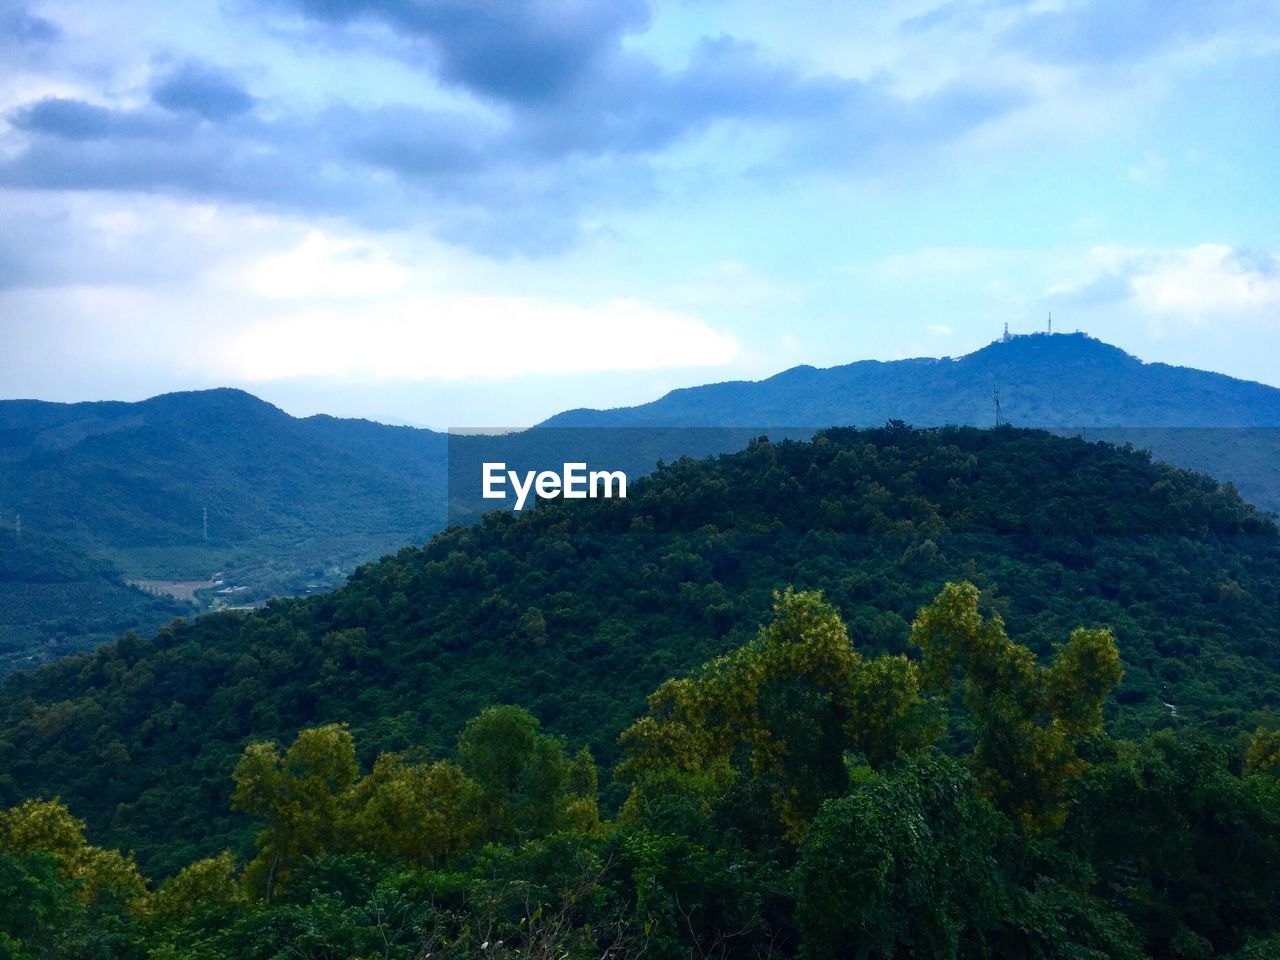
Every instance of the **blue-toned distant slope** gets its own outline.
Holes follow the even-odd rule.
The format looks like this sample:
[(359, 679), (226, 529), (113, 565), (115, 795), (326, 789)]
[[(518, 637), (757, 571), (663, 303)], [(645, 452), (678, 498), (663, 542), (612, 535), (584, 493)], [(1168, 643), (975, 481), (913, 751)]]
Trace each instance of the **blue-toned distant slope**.
[[(0, 401), (0, 527), (13, 533), (20, 515), (27, 547), (19, 553), (15, 536), (7, 538), (4, 562), (15, 586), (6, 616), (0, 619), (0, 662), (37, 657), (114, 638), (124, 628), (153, 629), (175, 614), (174, 604), (131, 620), (130, 611), (148, 611), (124, 578), (158, 582), (151, 589), (171, 589), (179, 595), (197, 585), (208, 585), (200, 597), (240, 606), (268, 595), (331, 587), (359, 562), (427, 537), (443, 525), (445, 438), (435, 432), (320, 416), (298, 419), (240, 390), (221, 389), (159, 396), (145, 401), (62, 404), (20, 400)], [(61, 552), (81, 587), (73, 590), (36, 572), (57, 567), (49, 551)], [(82, 605), (87, 596), (99, 598), (97, 617)], [(79, 616), (85, 627), (79, 634), (64, 627)], [(44, 544), (39, 557), (31, 544)]]
[(651, 403), (612, 410), (572, 409), (548, 419), (544, 426), (568, 426), (877, 425), (896, 418), (917, 426), (943, 423), (991, 425), (994, 419), (993, 389), (999, 388), (1004, 416), (1017, 425), (1069, 427), (1110, 426), (1171, 427), (1280, 427), (1280, 389), (1195, 369), (1145, 363), (1124, 351), (1082, 334), (1012, 336), (960, 358), (863, 361), (830, 368), (796, 367), (761, 381), (735, 381), (676, 390)]
[(995, 422), (994, 390), (999, 390), (1003, 418), (1014, 425), (1053, 428), (1146, 447), (1162, 459), (1235, 483), (1246, 497), (1267, 510), (1280, 511), (1280, 389), (1209, 372), (1143, 361), (1094, 338), (1077, 334), (1011, 336), (961, 358), (865, 361), (824, 369), (801, 365), (758, 382), (736, 381), (676, 390), (649, 404), (609, 410), (572, 409), (549, 419), (542, 426), (783, 427), (872, 426), (898, 419), (917, 426), (948, 424), (991, 425)]

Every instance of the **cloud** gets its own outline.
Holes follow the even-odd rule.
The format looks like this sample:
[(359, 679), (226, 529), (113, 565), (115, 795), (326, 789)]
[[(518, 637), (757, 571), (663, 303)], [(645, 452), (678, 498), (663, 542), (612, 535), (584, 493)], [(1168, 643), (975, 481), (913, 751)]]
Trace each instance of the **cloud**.
[(1039, 10), (1028, 4), (1029, 15), (1010, 30), (1004, 40), (1041, 60), (1061, 63), (1107, 65), (1141, 61), (1172, 48), (1203, 42), (1235, 29), (1255, 29), (1264, 23), (1274, 30), (1278, 19), (1274, 7), (1249, 0), (1219, 0), (1210, 4), (1197, 0), (1084, 0)]
[(199, 276), (209, 263), (234, 255), (253, 240), (245, 222), (238, 223), (234, 232), (220, 230), (222, 220), (216, 210), (204, 205), (179, 204), (157, 197), (121, 197), (113, 195), (81, 195), (51, 196), (44, 192), (0, 190), (0, 290), (110, 284), (140, 285), (186, 283)]
[(1262, 29), (1273, 33), (1279, 22), (1274, 6), (1252, 0), (1220, 0), (1211, 4), (1196, 0), (1063, 0), (1045, 3), (1040, 0), (950, 0), (904, 20), (900, 28), (906, 36), (934, 33), (942, 37), (964, 34), (991, 36), (993, 55), (1015, 53), (1036, 63), (1072, 67), (1116, 67), (1143, 62), (1168, 52), (1218, 39), (1227, 33), (1255, 34)]
[[(865, 170), (897, 162), (904, 153), (951, 141), (1017, 105), (1019, 97), (1004, 91), (949, 86), (918, 97), (900, 97), (884, 82), (804, 75), (794, 66), (771, 62), (758, 47), (725, 36), (697, 42), (685, 66), (672, 70), (611, 43), (636, 17), (601, 13), (584, 0), (572, 23), (546, 27), (585, 57), (570, 79), (497, 113), (458, 105), (428, 107), (407, 103), (331, 103), (310, 111), (290, 112), (257, 100), (226, 69), (193, 60), (150, 80), (151, 104), (113, 107), (67, 97), (29, 102), (9, 114), (12, 127), (22, 135), (0, 162), (0, 185), (32, 189), (146, 192), (207, 201), (234, 201), (271, 211), (340, 217), (357, 227), (426, 227), (440, 237), (497, 256), (558, 253), (577, 242), (594, 209), (649, 201), (679, 169), (658, 163), (667, 151), (727, 124), (753, 131), (773, 182), (811, 170)], [(333, 30), (358, 14), (384, 16), (421, 32), (450, 9), (447, 29), (472, 30), (473, 7), (366, 4), (327, 16)], [(556, 5), (534, 4), (521, 8), (520, 16), (547, 15)], [(607, 55), (585, 56), (588, 37), (608, 48)]]
[(0, 46), (42, 45), (57, 41), (63, 32), (51, 21), (31, 13), (24, 5), (18, 5), (0, 12)]
[(254, 323), (225, 343), (219, 352), (222, 374), (240, 381), (257, 382), (313, 377), (347, 380), (422, 380), (503, 379), (526, 374), (565, 374), (592, 371), (629, 371), (724, 365), (739, 354), (736, 340), (689, 315), (660, 310), (632, 300), (615, 300), (588, 307), (550, 300), (489, 296), (442, 296), (397, 301), (393, 308), (361, 313), (316, 309)]
[(1130, 281), (1136, 302), (1148, 311), (1199, 320), (1217, 315), (1239, 313), (1280, 304), (1280, 259), (1272, 255), (1241, 255), (1228, 246), (1217, 244), (1204, 244), (1164, 257), (1132, 274)]
[(378, 0), (278, 0), (274, 5), (294, 9), (309, 19), (342, 26), (360, 20), (379, 21), (404, 36), (430, 41), (438, 60), (440, 77), (483, 96), (521, 104), (544, 103), (554, 99), (583, 78), (599, 60), (617, 51), (622, 34), (644, 28), (648, 21), (648, 6), (639, 0)]
[(255, 101), (230, 73), (210, 66), (197, 63), (186, 63), (157, 82), (150, 88), (153, 103), (169, 111), (194, 113), (209, 121), (221, 121), (248, 112), (253, 106)]
[(21, 108), (11, 116), (11, 124), (20, 130), (39, 135), (70, 140), (132, 140), (140, 138), (168, 138), (174, 129), (161, 118), (150, 115), (142, 111), (121, 111), (74, 99), (50, 97), (42, 99)]
[(345, 298), (363, 298), (393, 294), (400, 290), (408, 272), (385, 251), (363, 244), (333, 238), (313, 229), (297, 247), (285, 253), (270, 255), (258, 261), (246, 273), (245, 279), (250, 289), (271, 299), (298, 299), (318, 297)]
[(1050, 294), (1065, 302), (1095, 306), (1111, 303), (1126, 303), (1150, 316), (1196, 324), (1210, 320), (1252, 320), (1280, 306), (1280, 256), (1269, 252), (1239, 249), (1224, 244), (1208, 243), (1181, 249), (1163, 250), (1117, 247), (1097, 247), (1089, 255), (1095, 271), (1086, 281), (1059, 284)]
[(162, 372), (188, 384), (257, 383), (298, 379), (427, 382), (488, 381), (523, 376), (721, 367), (742, 354), (736, 339), (703, 320), (695, 309), (668, 309), (636, 298), (527, 295), (505, 278), (503, 265), (421, 240), (308, 228), (300, 222), (155, 198), (128, 201), (104, 196), (69, 198), (52, 210), (39, 194), (0, 194), (0, 324), (11, 330), (14, 355), (57, 368)]

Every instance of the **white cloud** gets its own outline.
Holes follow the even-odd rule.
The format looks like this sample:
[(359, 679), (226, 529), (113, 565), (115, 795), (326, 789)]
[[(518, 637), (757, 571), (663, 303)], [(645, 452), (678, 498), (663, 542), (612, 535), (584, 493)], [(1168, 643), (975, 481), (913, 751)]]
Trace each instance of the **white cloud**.
[(1151, 313), (1170, 314), (1196, 320), (1220, 314), (1234, 314), (1280, 304), (1280, 257), (1268, 254), (1252, 260), (1241, 256), (1231, 247), (1219, 244), (1203, 244), (1192, 248), (1168, 254), (1132, 274), (1130, 280), (1134, 296), (1139, 306)]
[(397, 292), (404, 285), (407, 270), (392, 260), (388, 252), (372, 246), (330, 237), (320, 230), (311, 230), (298, 246), (286, 252), (263, 257), (247, 270), (245, 278), (251, 290), (273, 299), (299, 299), (311, 297), (354, 298), (383, 296)]
[(1254, 318), (1259, 312), (1280, 305), (1280, 257), (1268, 252), (1253, 253), (1217, 243), (1207, 243), (1187, 248), (1160, 249), (1107, 246), (1093, 247), (1081, 271), (1085, 278), (1059, 282), (1051, 287), (1048, 295), (1085, 304), (1119, 303), (1128, 305), (1151, 317), (1196, 323), (1208, 319), (1229, 320)]
[(557, 374), (720, 366), (734, 361), (740, 350), (734, 338), (688, 315), (660, 310), (632, 300), (614, 300), (594, 307), (534, 298), (463, 295), (413, 298), (376, 313), (316, 308), (288, 316), (256, 321), (221, 345), (217, 355), (224, 375), (241, 381), (256, 382), (306, 377), (423, 380), (503, 379), (526, 374)]
[(42, 210), (36, 197), (7, 191), (0, 196), (18, 201), (0, 220), (13, 227), (8, 244), (0, 243), (0, 361), (7, 394), (77, 396), (85, 369), (113, 385), (103, 396), (122, 395), (118, 384), (137, 378), (145, 391), (223, 384), (255, 384), (311, 378), (349, 385), (362, 378), (380, 382), (488, 382), (520, 376), (714, 368), (742, 359), (739, 343), (691, 306), (670, 310), (649, 300), (638, 283), (602, 282), (594, 292), (574, 280), (589, 269), (578, 263), (552, 273), (533, 264), (496, 263), (411, 236), (370, 234), (261, 216), (240, 209), (139, 198), (128, 204), (111, 197), (77, 196), (60, 208)]

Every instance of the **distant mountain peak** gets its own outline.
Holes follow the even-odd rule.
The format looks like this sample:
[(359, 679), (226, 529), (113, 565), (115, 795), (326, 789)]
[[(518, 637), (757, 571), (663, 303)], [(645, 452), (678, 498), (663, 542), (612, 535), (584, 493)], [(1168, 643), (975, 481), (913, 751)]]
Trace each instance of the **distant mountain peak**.
[(1121, 348), (1081, 332), (1059, 333), (1036, 332), (1025, 334), (1012, 334), (998, 339), (970, 353), (957, 358), (957, 362), (972, 364), (1015, 364), (1038, 365), (1047, 363), (1090, 364), (1101, 366), (1145, 366), (1144, 361)]
[(283, 410), (245, 390), (233, 387), (215, 387), (200, 390), (178, 391), (157, 395), (141, 402), (142, 406), (154, 409), (188, 410), (246, 410), (271, 411), (287, 416)]
[(544, 426), (872, 426), (896, 418), (915, 425), (956, 424), (991, 425), (994, 417), (992, 390), (1001, 389), (1005, 418), (1022, 426), (1063, 427), (1280, 427), (1280, 389), (1195, 369), (1145, 362), (1118, 347), (1082, 332), (1009, 334), (958, 358), (918, 358), (888, 361), (866, 360), (825, 368), (796, 366), (759, 381), (731, 381), (675, 390), (650, 403), (613, 410), (571, 410), (545, 421)]

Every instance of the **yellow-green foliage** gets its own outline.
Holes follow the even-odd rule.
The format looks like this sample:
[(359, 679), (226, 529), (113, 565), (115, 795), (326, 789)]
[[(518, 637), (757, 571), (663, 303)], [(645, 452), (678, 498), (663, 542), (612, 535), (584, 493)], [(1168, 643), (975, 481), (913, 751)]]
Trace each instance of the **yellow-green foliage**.
[(515, 842), (562, 830), (589, 834), (598, 828), (595, 764), (585, 748), (571, 761), (560, 739), (540, 732), (538, 721), (522, 708), (503, 706), (487, 708), (467, 725), (458, 741), (460, 764), (447, 761), (413, 764), (394, 754), (380, 754), (369, 774), (359, 777), (353, 737), (344, 724), (305, 729), (282, 756), (274, 743), (249, 744), (234, 772), (233, 807), (266, 821), (257, 838), (259, 854), (244, 871), (248, 890), (268, 899), (304, 858), (355, 852), (390, 858), (418, 868), (436, 866), (484, 841)]
[[(844, 770), (844, 753), (861, 752), (874, 765), (932, 740), (938, 731), (922, 714), (917, 667), (901, 655), (867, 659), (854, 650), (838, 612), (817, 593), (789, 590), (775, 597), (774, 618), (754, 642), (707, 665), (696, 679), (669, 680), (648, 699), (649, 712), (621, 735), (626, 755), (617, 772), (620, 779), (633, 784), (632, 805), (649, 791), (678, 786), (710, 797), (732, 780), (743, 773), (766, 781), (788, 837), (798, 843), (818, 804), (832, 792), (820, 784), (806, 796), (800, 788), (804, 770)], [(745, 750), (745, 769), (739, 769), (733, 759)], [(844, 783), (829, 784), (837, 792)]]
[(983, 617), (978, 611), (979, 591), (971, 583), (947, 584), (932, 604), (921, 609), (912, 627), (911, 640), (923, 651), (922, 680), (926, 686), (944, 695), (950, 692), (954, 678), (963, 677), (963, 698), (977, 736), (973, 760), (981, 781), (999, 805), (1026, 825), (1037, 827), (1060, 823), (1064, 815), (1061, 800), (1065, 783), (1086, 769), (1077, 749), (1083, 737), (1102, 731), (1102, 704), (1123, 676), (1118, 650), (1109, 630), (1076, 629), (1048, 667), (1039, 666), (1033, 651), (1008, 639), (1000, 616)]
[(29, 800), (0, 814), (0, 852), (18, 856), (42, 852), (52, 854), (57, 861), (60, 875), (75, 884), (77, 895), (83, 903), (105, 897), (128, 903), (136, 902), (144, 895), (146, 888), (132, 858), (117, 851), (99, 848), (88, 844), (84, 834), (84, 823), (73, 816), (60, 800)]
[(146, 914), (159, 923), (180, 923), (202, 910), (231, 907), (243, 902), (245, 898), (236, 875), (236, 861), (230, 850), (219, 855), (192, 863), (162, 885), (146, 900)]
[(285, 878), (291, 865), (310, 855), (318, 855), (335, 848), (345, 809), (345, 796), (358, 774), (353, 738), (344, 725), (330, 725), (301, 731), (294, 743), (282, 757), (273, 743), (249, 744), (233, 774), (236, 787), (232, 800), (232, 808), (265, 819), (266, 827), (258, 836), (260, 854), (247, 870), (247, 880), (269, 898), (276, 883)]
[(358, 849), (395, 857), (414, 867), (431, 866), (468, 848), (480, 833), (479, 805), (482, 791), (456, 764), (444, 761), (428, 764), (406, 764), (399, 756), (387, 754), (378, 758), (371, 773), (356, 784), (347, 800), (350, 841)]
[(1078, 751), (1082, 738), (1102, 731), (1102, 704), (1122, 676), (1118, 652), (1110, 631), (1076, 629), (1048, 667), (1040, 666), (1033, 651), (1008, 639), (998, 615), (986, 620), (978, 611), (978, 590), (969, 583), (948, 584), (932, 603), (919, 611), (911, 637), (924, 654), (920, 665), (899, 656), (863, 657), (852, 647), (839, 614), (817, 594), (789, 590), (775, 598), (774, 619), (752, 643), (709, 664), (696, 678), (667, 681), (649, 699), (649, 712), (621, 735), (626, 754), (617, 776), (632, 785), (630, 805), (674, 788), (708, 798), (720, 795), (733, 779), (746, 774), (766, 784), (790, 840), (799, 841), (819, 804), (845, 787), (841, 756), (860, 752), (874, 768), (930, 742), (938, 735), (938, 710), (957, 676), (963, 678), (964, 703), (977, 738), (972, 760), (983, 784), (1000, 805), (1028, 827), (1061, 822), (1063, 785), (1086, 769)]
[(1255, 734), (1246, 752), (1246, 765), (1250, 769), (1266, 773), (1280, 773), (1280, 731), (1264, 729), (1259, 729)]

